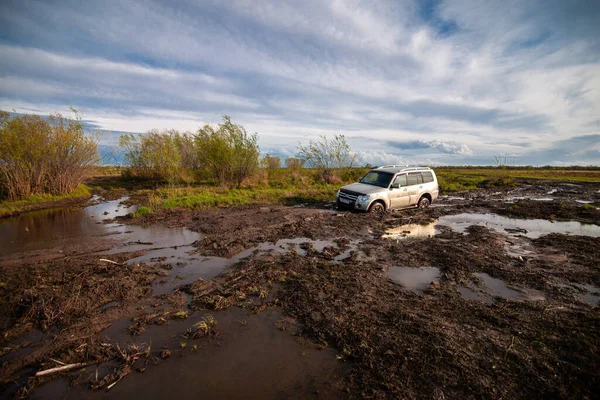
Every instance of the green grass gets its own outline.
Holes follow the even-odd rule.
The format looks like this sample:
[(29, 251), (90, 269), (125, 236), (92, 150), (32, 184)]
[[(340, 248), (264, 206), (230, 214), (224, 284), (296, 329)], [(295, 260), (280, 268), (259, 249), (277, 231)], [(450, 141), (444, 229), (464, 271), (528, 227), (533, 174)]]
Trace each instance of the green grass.
[(148, 214), (152, 212), (152, 209), (144, 206), (140, 206), (132, 216), (135, 218), (139, 217), (143, 215)]
[(509, 168), (505, 167), (497, 168), (487, 167), (477, 168), (473, 167), (469, 168), (445, 168), (435, 168), (441, 191), (446, 192), (452, 192), (466, 190), (474, 190), (482, 188), (516, 186), (519, 179), (562, 180), (560, 181), (589, 182), (600, 183), (600, 168), (581, 169), (537, 168)]
[(4, 217), (35, 209), (46, 208), (45, 205), (50, 205), (70, 200), (90, 198), (92, 196), (92, 192), (91, 188), (81, 183), (74, 191), (68, 194), (61, 195), (43, 194), (32, 195), (26, 199), (11, 202), (9, 201), (4, 201), (0, 202), (0, 217)]
[[(288, 169), (262, 170), (241, 188), (218, 187), (209, 181), (170, 184), (160, 181), (134, 181), (118, 178), (115, 174), (116, 170), (108, 168), (101, 172), (108, 175), (98, 177), (90, 182), (89, 186), (81, 185), (71, 194), (63, 196), (40, 195), (16, 202), (0, 202), (0, 217), (40, 208), (56, 206), (66, 199), (90, 197), (92, 191), (102, 193), (108, 190), (126, 192), (136, 201), (144, 205), (137, 210), (134, 218), (159, 209), (179, 208), (205, 208), (262, 205), (293, 205), (329, 202), (334, 200), (337, 190), (342, 186), (359, 180), (369, 170), (365, 168), (342, 169), (335, 171), (335, 177), (326, 182), (316, 170), (307, 169), (293, 170)], [(600, 168), (544, 168), (444, 167), (435, 169), (438, 179), (441, 193), (449, 193), (458, 191), (519, 186), (519, 179), (537, 179), (600, 183)]]
[(203, 186), (190, 186), (146, 191), (148, 198), (148, 204), (154, 209), (182, 207), (187, 208), (227, 207), (239, 205), (248, 205), (271, 204), (292, 205), (296, 204), (333, 201), (339, 185), (328, 185), (322, 184), (309, 187), (278, 188), (268, 187), (260, 187), (236, 189), (219, 188)]
[[(368, 170), (363, 168), (336, 170), (336, 178), (330, 183), (325, 183), (316, 171), (308, 169), (294, 170), (283, 169), (263, 171), (243, 188), (235, 189), (214, 186), (208, 182), (187, 184), (178, 186), (158, 186), (153, 189), (139, 189), (136, 193), (146, 199), (148, 206), (155, 210), (181, 207), (186, 208), (204, 208), (261, 205), (294, 205), (306, 203), (319, 203), (333, 201), (337, 190), (342, 186), (359, 180)], [(435, 168), (442, 193), (489, 188), (514, 187), (519, 185), (519, 179), (548, 179), (584, 182), (600, 182), (600, 169), (577, 170), (559, 169), (520, 169), (498, 168)]]

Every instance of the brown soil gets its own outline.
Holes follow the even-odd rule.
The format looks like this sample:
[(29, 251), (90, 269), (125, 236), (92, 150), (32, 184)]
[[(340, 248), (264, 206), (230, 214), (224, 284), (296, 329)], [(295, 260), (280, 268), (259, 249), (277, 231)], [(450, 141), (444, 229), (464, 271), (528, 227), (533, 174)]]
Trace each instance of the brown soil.
[[(256, 252), (212, 280), (200, 279), (164, 296), (152, 297), (152, 282), (177, 271), (162, 264), (129, 267), (122, 263), (132, 255), (107, 256), (83, 254), (1, 269), (0, 292), (3, 349), (0, 369), (7, 395), (27, 395), (49, 379), (30, 378), (33, 372), (54, 366), (52, 359), (67, 363), (115, 361), (115, 369), (99, 378), (82, 379), (80, 374), (65, 374), (82, 386), (106, 387), (137, 369), (160, 368), (152, 363), (175, 363), (176, 338), (166, 348), (118, 347), (114, 338), (129, 332), (131, 340), (170, 327), (179, 327), (188, 316), (195, 321), (209, 313), (220, 321), (234, 309), (253, 314), (271, 311), (284, 313), (272, 329), (286, 332), (309, 349), (332, 349), (340, 364), (352, 367), (345, 376), (336, 378), (336, 390), (325, 397), (421, 398), (595, 398), (600, 388), (600, 309), (593, 291), (600, 286), (600, 238), (551, 234), (535, 239), (498, 232), (483, 226), (470, 226), (463, 235), (445, 227), (429, 238), (398, 240), (380, 238), (386, 230), (410, 223), (428, 223), (444, 215), (471, 212), (492, 212), (510, 217), (573, 220), (600, 225), (600, 212), (575, 200), (599, 201), (599, 185), (564, 185), (560, 182), (540, 182), (510, 191), (485, 191), (457, 194), (455, 199), (442, 199), (429, 210), (408, 210), (376, 216), (318, 209), (279, 207), (243, 209), (173, 210), (121, 222), (151, 225), (184, 226), (205, 234), (204, 238), (194, 244), (199, 255), (229, 257), (265, 242), (301, 238), (331, 242), (320, 252), (308, 242), (300, 246), (303, 256), (292, 247), (287, 251)], [(437, 267), (441, 278), (417, 294), (387, 279), (390, 267)], [(187, 340), (218, 340), (220, 333), (205, 319), (206, 325), (189, 325), (178, 333)], [(520, 296), (508, 299), (490, 292), (480, 277), (481, 272), (503, 281)], [(469, 300), (460, 294), (466, 288), (478, 293), (486, 301)], [(129, 378), (132, 385), (145, 386), (144, 375)], [(119, 264), (100, 262), (99, 258), (109, 258)], [(532, 200), (547, 195), (554, 201)], [(348, 251), (348, 259), (335, 258)]]

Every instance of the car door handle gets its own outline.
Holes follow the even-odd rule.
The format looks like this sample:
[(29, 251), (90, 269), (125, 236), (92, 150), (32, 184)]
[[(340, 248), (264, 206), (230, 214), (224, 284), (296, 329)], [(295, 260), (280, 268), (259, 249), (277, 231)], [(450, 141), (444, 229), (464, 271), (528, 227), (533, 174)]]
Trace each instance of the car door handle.
[(419, 186), (420, 189), (422, 189), (422, 186)]
[(403, 191), (406, 192), (407, 190), (407, 188), (404, 188)]

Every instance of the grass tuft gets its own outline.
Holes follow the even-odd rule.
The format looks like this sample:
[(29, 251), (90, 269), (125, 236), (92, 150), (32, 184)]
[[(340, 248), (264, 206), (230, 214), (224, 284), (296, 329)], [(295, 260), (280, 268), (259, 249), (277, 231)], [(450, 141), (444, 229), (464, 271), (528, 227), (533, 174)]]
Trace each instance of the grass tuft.
[(140, 206), (133, 215), (133, 218), (136, 218), (152, 212), (152, 209), (144, 206)]

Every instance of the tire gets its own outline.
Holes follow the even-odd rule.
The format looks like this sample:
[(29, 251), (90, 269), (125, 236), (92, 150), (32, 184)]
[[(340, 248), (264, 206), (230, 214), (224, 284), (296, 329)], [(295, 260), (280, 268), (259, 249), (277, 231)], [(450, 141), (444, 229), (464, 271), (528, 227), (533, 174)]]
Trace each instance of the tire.
[(429, 207), (430, 203), (429, 199), (427, 197), (423, 197), (419, 200), (418, 204), (418, 208), (420, 209), (424, 209)]
[(369, 211), (370, 213), (377, 214), (383, 214), (385, 211), (385, 206), (380, 202), (375, 202), (370, 206)]

